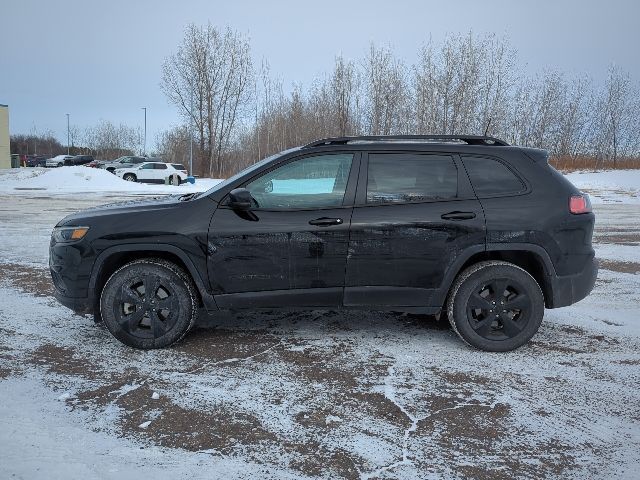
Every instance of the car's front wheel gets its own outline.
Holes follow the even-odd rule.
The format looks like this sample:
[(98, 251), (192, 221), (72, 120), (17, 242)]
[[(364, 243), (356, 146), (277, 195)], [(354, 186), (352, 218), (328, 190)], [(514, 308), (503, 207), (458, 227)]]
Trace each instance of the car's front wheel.
[(136, 175), (134, 174), (128, 173), (124, 175), (123, 178), (125, 181), (136, 182), (137, 180)]
[(500, 261), (486, 261), (470, 266), (459, 275), (451, 289), (447, 305), (448, 317), (454, 331), (469, 345), (483, 350), (498, 352), (513, 350), (523, 345), (530, 340), (540, 327), (544, 313), (544, 299), (540, 287), (534, 278), (525, 270), (511, 263)]
[(141, 259), (127, 264), (116, 271), (109, 279), (103, 288), (100, 300), (100, 314), (106, 326), (113, 336), (128, 346), (143, 349), (150, 349), (166, 347), (182, 339), (195, 323), (198, 309), (197, 291), (191, 279), (181, 268), (170, 262), (160, 259)]

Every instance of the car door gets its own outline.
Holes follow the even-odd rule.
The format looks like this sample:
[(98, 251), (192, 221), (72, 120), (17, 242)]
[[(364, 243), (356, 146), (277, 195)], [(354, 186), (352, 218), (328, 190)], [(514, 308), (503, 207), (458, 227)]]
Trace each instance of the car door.
[(413, 152), (371, 152), (363, 160), (358, 185), (357, 199), (352, 218), (344, 302), (347, 307), (364, 305), (424, 307), (441, 306), (442, 286), (447, 274), (462, 255), (485, 250), (485, 225), (482, 207), (473, 193), (465, 171), (457, 155), (452, 154)]
[(218, 305), (222, 308), (239, 308), (293, 306), (339, 306), (342, 302), (350, 222), (360, 155), (343, 151), (295, 157), (256, 176), (242, 185), (253, 195), (255, 206), (248, 212), (236, 211), (227, 206), (224, 198), (213, 215), (209, 231), (209, 275)]
[(166, 163), (154, 163), (153, 178), (154, 183), (164, 183), (165, 178), (171, 173), (168, 170)]
[[(143, 182), (153, 182), (155, 179), (156, 171), (153, 163), (148, 163), (143, 165), (135, 171), (138, 181)], [(135, 169), (135, 166), (129, 167)]]

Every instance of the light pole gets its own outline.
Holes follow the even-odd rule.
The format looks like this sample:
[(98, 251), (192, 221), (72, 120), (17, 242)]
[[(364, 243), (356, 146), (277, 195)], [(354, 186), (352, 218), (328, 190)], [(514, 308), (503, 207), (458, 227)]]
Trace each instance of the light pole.
[(70, 131), (69, 120), (70, 114), (68, 113), (66, 114), (67, 118), (67, 155), (70, 155)]
[(190, 100), (190, 115), (189, 134), (190, 140), (189, 161), (189, 175), (193, 176), (193, 89), (191, 89)]
[(146, 119), (147, 115), (147, 109), (146, 107), (142, 107), (142, 108), (144, 111), (144, 137), (143, 152), (143, 156), (146, 156), (146, 143), (147, 127), (146, 123), (147, 123)]

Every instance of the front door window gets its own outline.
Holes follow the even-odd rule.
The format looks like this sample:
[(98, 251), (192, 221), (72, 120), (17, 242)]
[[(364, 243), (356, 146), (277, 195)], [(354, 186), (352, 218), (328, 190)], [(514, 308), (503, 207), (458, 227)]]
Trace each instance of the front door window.
[(288, 163), (275, 169), (248, 183), (245, 188), (250, 191), (257, 204), (257, 208), (270, 209), (308, 209), (338, 207), (342, 205), (352, 161), (353, 154), (328, 154), (309, 157)]

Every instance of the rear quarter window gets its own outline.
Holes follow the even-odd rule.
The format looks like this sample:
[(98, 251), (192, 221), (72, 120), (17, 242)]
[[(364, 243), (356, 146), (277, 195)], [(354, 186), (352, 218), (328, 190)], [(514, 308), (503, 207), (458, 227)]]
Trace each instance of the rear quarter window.
[(471, 157), (463, 156), (463, 161), (473, 187), (477, 197), (486, 196), (517, 194), (523, 192), (526, 188), (523, 182), (503, 163), (491, 158), (475, 157)]

